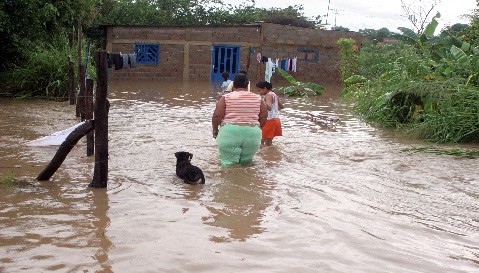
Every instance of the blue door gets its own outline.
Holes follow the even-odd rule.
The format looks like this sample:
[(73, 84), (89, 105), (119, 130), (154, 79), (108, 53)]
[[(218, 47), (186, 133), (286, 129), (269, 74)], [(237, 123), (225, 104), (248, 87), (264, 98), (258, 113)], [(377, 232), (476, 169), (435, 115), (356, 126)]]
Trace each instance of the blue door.
[(220, 45), (213, 45), (212, 52), (212, 64), (211, 81), (222, 81), (222, 73), (226, 71), (230, 73), (230, 79), (232, 80), (239, 69), (240, 59), (240, 46)]

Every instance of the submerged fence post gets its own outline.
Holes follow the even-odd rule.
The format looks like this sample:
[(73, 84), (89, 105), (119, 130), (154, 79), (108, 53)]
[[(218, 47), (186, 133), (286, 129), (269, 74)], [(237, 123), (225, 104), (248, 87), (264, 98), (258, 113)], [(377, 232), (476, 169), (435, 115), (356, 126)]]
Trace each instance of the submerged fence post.
[(86, 119), (85, 115), (86, 109), (85, 111), (86, 105), (86, 86), (85, 82), (86, 76), (86, 66), (81, 64), (80, 66), (79, 64), (79, 94), (77, 100), (77, 111), (79, 114), (80, 120), (83, 121)]
[[(86, 82), (85, 106), (85, 119), (88, 120), (92, 120), (93, 118), (93, 80), (91, 79), (87, 79)], [(87, 139), (87, 156), (90, 156), (94, 154), (94, 132), (89, 132), (86, 137)]]
[(96, 102), (94, 107), (95, 125), (95, 162), (93, 179), (89, 186), (96, 188), (107, 188), (108, 172), (108, 119), (109, 103), (107, 99), (108, 79), (108, 54), (106, 50), (96, 51), (95, 58), (97, 77)]
[[(74, 80), (75, 76), (74, 69), (74, 61), (73, 63), (70, 57), (69, 61), (68, 72), (68, 92), (70, 105), (74, 105), (75, 103), (75, 95)], [(71, 31), (69, 34), (69, 48), (71, 52), (73, 48), (73, 34)]]
[[(82, 90), (82, 86), (84, 88), (84, 77), (83, 79), (81, 78), (82, 64), (82, 29), (81, 20), (77, 18), (77, 52), (78, 70), (78, 74), (79, 92), (81, 96), (83, 90), (83, 96), (84, 94), (84, 89)], [(79, 117), (81, 116), (81, 106), (83, 98), (82, 96), (80, 100), (77, 95), (77, 98), (76, 116)], [(82, 83), (82, 79), (83, 81), (83, 86)]]

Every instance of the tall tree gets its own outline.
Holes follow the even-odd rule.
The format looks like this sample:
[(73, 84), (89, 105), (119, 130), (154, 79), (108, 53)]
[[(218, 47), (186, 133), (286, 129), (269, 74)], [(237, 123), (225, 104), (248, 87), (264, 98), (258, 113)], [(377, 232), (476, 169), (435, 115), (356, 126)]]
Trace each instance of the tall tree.
[(479, 0), (476, 0), (477, 5), (476, 3), (477, 8), (474, 11), (472, 15), (470, 15), (470, 25), (464, 32), (464, 36), (463, 38), (474, 46), (479, 48)]

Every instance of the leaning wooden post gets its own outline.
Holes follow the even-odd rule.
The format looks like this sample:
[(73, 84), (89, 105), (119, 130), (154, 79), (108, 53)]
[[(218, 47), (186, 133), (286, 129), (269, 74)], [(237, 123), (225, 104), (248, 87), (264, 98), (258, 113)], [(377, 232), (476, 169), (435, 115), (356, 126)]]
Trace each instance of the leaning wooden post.
[[(92, 120), (93, 118), (93, 80), (91, 79), (87, 79), (86, 82), (85, 104), (85, 119), (88, 120)], [(87, 134), (87, 156), (90, 156), (94, 154), (94, 132), (91, 132)]]
[(96, 102), (94, 111), (95, 121), (95, 162), (93, 179), (89, 186), (97, 188), (107, 188), (108, 172), (108, 119), (109, 103), (107, 99), (108, 79), (108, 63), (107, 61), (108, 55), (107, 51), (103, 50), (95, 53), (95, 58), (97, 77)]

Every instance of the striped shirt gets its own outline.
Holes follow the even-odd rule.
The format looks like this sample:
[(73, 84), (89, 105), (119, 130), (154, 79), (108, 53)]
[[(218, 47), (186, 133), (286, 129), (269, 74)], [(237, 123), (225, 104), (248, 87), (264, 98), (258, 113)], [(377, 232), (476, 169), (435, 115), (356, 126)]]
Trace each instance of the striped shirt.
[(238, 124), (259, 125), (259, 115), (261, 102), (261, 98), (259, 95), (252, 93), (248, 91), (234, 91), (224, 95), (226, 107), (225, 112), (225, 116), (221, 124)]

